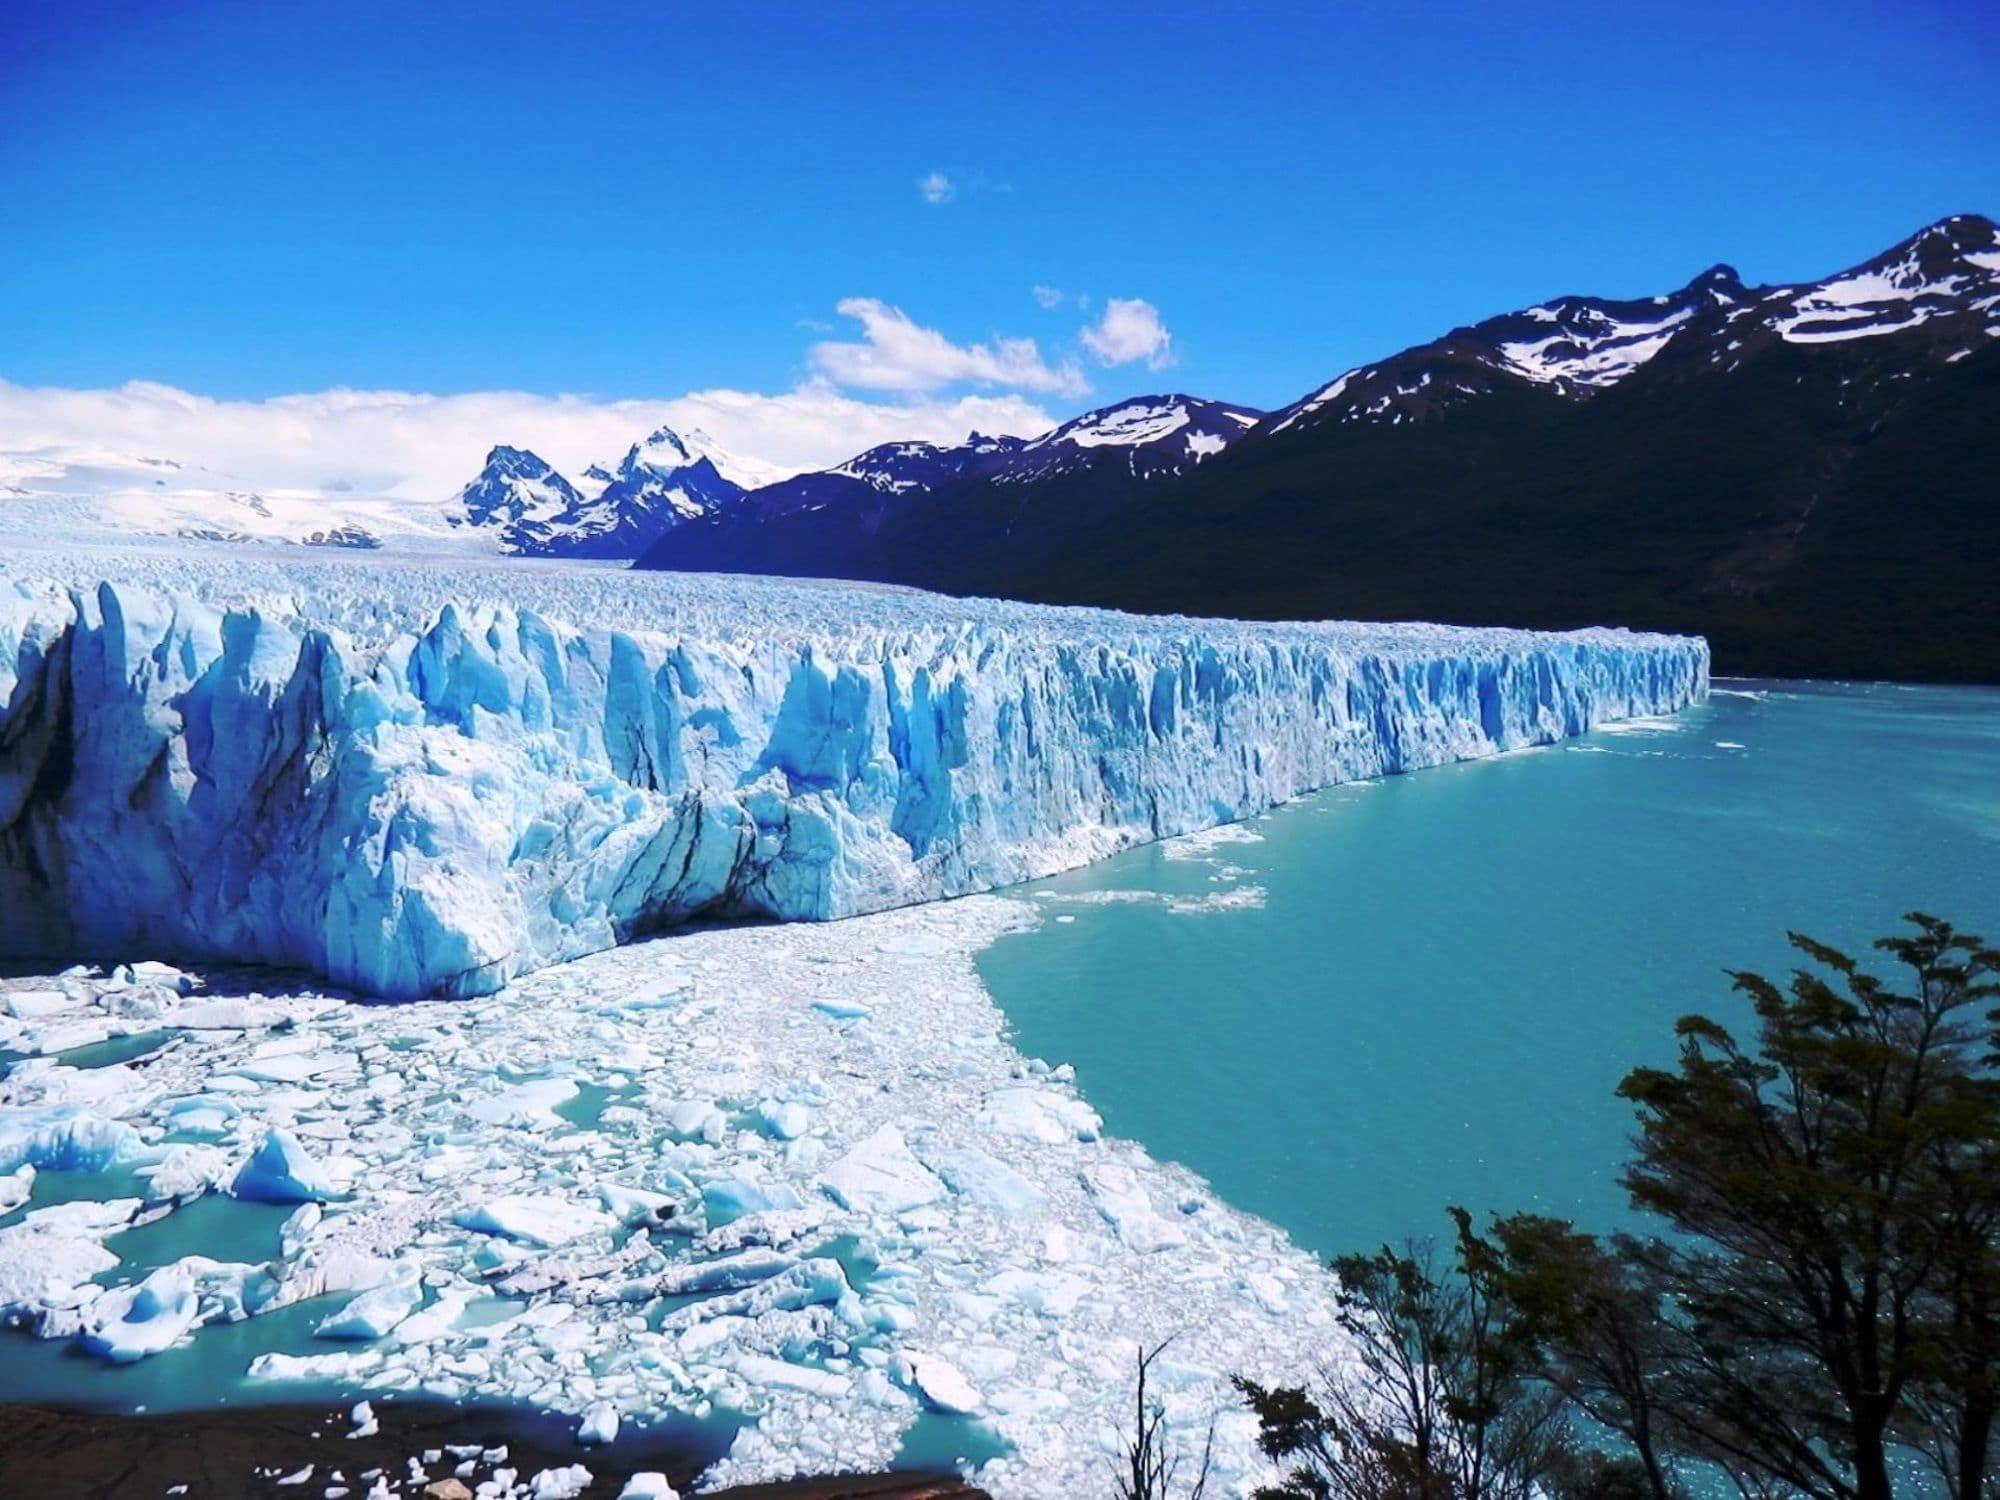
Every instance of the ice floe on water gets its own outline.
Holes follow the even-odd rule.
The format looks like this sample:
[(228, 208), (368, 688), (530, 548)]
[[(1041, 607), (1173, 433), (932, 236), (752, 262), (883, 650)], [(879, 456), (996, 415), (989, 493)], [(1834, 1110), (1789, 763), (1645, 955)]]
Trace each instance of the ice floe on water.
[(1219, 850), (1234, 846), (1261, 844), (1265, 836), (1255, 828), (1242, 823), (1225, 823), (1214, 828), (1165, 841), (1161, 846), (1161, 853), (1168, 861), (1183, 862), (1208, 860)]
[[(133, 968), (0, 983), (0, 1047), (24, 1053), (0, 1087), (0, 1298), (16, 1326), (115, 1360), (138, 1360), (227, 1324), (307, 1303), (315, 1336), (218, 1374), (280, 1393), (290, 1381), (336, 1382), (360, 1398), (403, 1392), (523, 1401), (574, 1416), (582, 1443), (673, 1414), (734, 1434), (714, 1482), (890, 1465), (918, 1419), (962, 1423), (992, 1453), (979, 1478), (1000, 1497), (1071, 1496), (1103, 1490), (1128, 1419), (1135, 1344), (1178, 1336), (1155, 1374), (1175, 1433), (1197, 1448), (1216, 1419), (1216, 1493), (1242, 1493), (1266, 1474), (1228, 1377), (1291, 1378), (1338, 1354), (1329, 1278), (1277, 1230), (1222, 1205), (1198, 1178), (1104, 1132), (1069, 1071), (1019, 1056), (971, 961), (995, 937), (1038, 919), (1033, 904), (977, 897), (832, 924), (703, 931), (614, 950), (543, 970), (488, 997), (387, 1006), (217, 982), (213, 992), (170, 970)], [(229, 1194), (278, 1203), (277, 1254), (218, 1236), (153, 1269), (120, 1264), (119, 1232)], [(145, 1037), (139, 1058), (79, 1068), (45, 1051)], [(37, 1190), (92, 1175), (109, 1201), (55, 1201)]]

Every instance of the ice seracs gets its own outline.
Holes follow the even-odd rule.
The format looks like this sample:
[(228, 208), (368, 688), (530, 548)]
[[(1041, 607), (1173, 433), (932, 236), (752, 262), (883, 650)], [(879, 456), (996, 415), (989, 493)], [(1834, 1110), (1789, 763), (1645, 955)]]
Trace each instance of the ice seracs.
[[(1250, 814), (1331, 783), (1546, 743), (1621, 717), (1678, 709), (1706, 692), (1707, 649), (1697, 640), (1599, 630), (1556, 635), (1427, 626), (1243, 625), (958, 601), (874, 589), (553, 570), (240, 564), (87, 553), (0, 584), (1, 899), (9, 913), (0, 952), (74, 954), (131, 951), (288, 964), (385, 997), (482, 993), (542, 966), (702, 916), (822, 920), (1001, 886)], [(237, 1065), (239, 1078), (296, 1083), (355, 1066), (354, 1058), (279, 1039)]]

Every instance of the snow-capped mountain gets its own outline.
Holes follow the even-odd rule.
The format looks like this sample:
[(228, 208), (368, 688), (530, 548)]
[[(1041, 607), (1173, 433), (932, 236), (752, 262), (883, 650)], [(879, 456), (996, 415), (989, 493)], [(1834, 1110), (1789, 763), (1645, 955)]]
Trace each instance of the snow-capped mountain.
[(451, 524), (490, 531), (502, 552), (526, 556), (626, 560), (638, 555), (679, 524), (715, 513), (753, 488), (781, 479), (785, 471), (729, 452), (697, 429), (684, 435), (664, 426), (633, 446), (615, 466), (592, 464), (579, 482), (572, 482), (534, 453), (506, 446), (494, 447), (479, 475), (454, 497)]
[(893, 443), (871, 449), (830, 470), (804, 474), (748, 494), (725, 510), (673, 531), (639, 560), (643, 567), (765, 572), (790, 576), (878, 577), (870, 560), (888, 548), (919, 558), (928, 550), (948, 555), (958, 538), (993, 529), (1046, 528), (1052, 538), (1083, 514), (1133, 503), (1144, 488), (1188, 474), (1256, 425), (1262, 414), (1249, 408), (1174, 394), (1136, 398), (1084, 414), (1032, 439), (974, 435), (961, 444)]
[(1812, 282), (1752, 286), (1724, 264), (1649, 298), (1568, 295), (1492, 317), (1347, 372), (1267, 418), (1171, 396), (1121, 404), (985, 456), (907, 446), (773, 488), (676, 533), (641, 565), (858, 578), (952, 592), (1205, 615), (1425, 619), (1563, 626), (1605, 622), (1708, 634), (1726, 671), (2000, 679), (2000, 597), (1988, 575), (2000, 548), (2000, 228), (1980, 215), (1955, 215), (1854, 267)]
[(788, 472), (726, 450), (698, 430), (682, 434), (663, 427), (630, 447), (613, 465), (593, 464), (574, 480), (531, 449), (503, 444), (492, 448), (474, 478), (451, 496), (373, 493), (337, 483), (314, 489), (272, 487), (174, 458), (78, 447), (0, 448), (0, 534), (105, 541), (152, 537), (215, 543), (383, 548), (400, 552), (501, 554), (629, 560), (674, 524), (704, 514)]
[(2000, 596), (1990, 577), (2000, 550), (2000, 228), (1984, 216), (1954, 215), (1857, 265), (1814, 281), (1755, 287), (1719, 265), (1674, 291), (1641, 301), (1569, 296), (1493, 318), (1348, 373), (1290, 407), (1122, 519), (1048, 548), (1021, 542), (972, 549), (958, 587), (1037, 600), (1268, 618), (1416, 618), (1556, 627), (1608, 620), (1708, 636), (1725, 673), (2000, 681)]
[[(937, 445), (924, 442), (900, 442), (881, 445), (823, 473), (831, 477), (856, 480), (881, 493), (897, 494), (920, 490), (934, 490), (984, 464), (1007, 462), (1025, 446), (1026, 439), (1011, 436), (989, 437), (974, 432), (963, 444)], [(803, 480), (819, 477), (811, 474), (798, 477)]]
[(664, 425), (630, 448), (613, 472), (595, 464), (585, 471), (587, 478), (628, 485), (636, 491), (673, 488), (681, 475), (705, 462), (721, 478), (741, 491), (758, 489), (786, 478), (789, 471), (730, 451), (700, 428), (691, 429), (684, 435)]
[(1712, 267), (1675, 292), (1638, 301), (1569, 296), (1482, 321), (1374, 364), (1357, 367), (1273, 416), (1267, 431), (1278, 432), (1336, 422), (1417, 423), (1511, 384), (1534, 387), (1580, 400), (1619, 384), (1672, 346), (1677, 359), (1733, 369), (1769, 343), (1822, 344), (1914, 332), (1935, 343), (1938, 358), (1963, 358), (2000, 325), (2000, 228), (1979, 215), (1958, 215), (1933, 225), (1872, 260), (1814, 284), (1748, 288), (1727, 264)]
[(1078, 417), (1021, 446), (1018, 459), (994, 477), (1004, 483), (1030, 482), (1092, 466), (1109, 454), (1115, 454), (1127, 472), (1140, 479), (1180, 476), (1218, 453), (1260, 421), (1265, 414), (1250, 408), (1176, 394), (1137, 398)]
[(459, 493), (447, 517), (450, 525), (491, 530), (500, 537), (503, 551), (527, 552), (545, 536), (558, 517), (571, 513), (585, 502), (575, 486), (538, 455), (530, 451), (503, 445), (492, 448), (479, 475)]

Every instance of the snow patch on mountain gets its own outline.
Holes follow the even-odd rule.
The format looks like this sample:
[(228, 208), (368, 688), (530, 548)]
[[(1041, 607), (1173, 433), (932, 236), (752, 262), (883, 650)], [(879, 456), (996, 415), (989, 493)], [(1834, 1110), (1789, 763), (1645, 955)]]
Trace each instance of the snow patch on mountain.
[(1675, 293), (1634, 301), (1568, 296), (1484, 321), (1374, 364), (1350, 370), (1273, 417), (1271, 432), (1327, 421), (1396, 424), (1420, 421), (1521, 381), (1569, 399), (1583, 399), (1621, 383), (1673, 346), (1688, 342), (1697, 357), (1727, 369), (1775, 339), (1798, 344), (1826, 344), (1923, 330), (1936, 334), (1938, 347), (1917, 352), (1916, 360), (1958, 358), (1975, 341), (2000, 334), (2000, 226), (1978, 215), (1961, 215), (1938, 222), (1873, 261), (1812, 284), (1747, 289), (1730, 266), (1715, 266)]

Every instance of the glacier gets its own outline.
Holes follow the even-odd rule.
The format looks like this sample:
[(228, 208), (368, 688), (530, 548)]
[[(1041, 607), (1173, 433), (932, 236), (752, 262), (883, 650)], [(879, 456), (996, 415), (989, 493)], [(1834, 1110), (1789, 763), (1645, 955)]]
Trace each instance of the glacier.
[(1322, 786), (1548, 743), (1610, 721), (1676, 710), (1706, 695), (1709, 656), (1702, 640), (1600, 629), (1559, 634), (1421, 625), (1247, 624), (950, 599), (890, 588), (567, 567), (333, 560), (253, 562), (209, 553), (53, 547), (17, 555), (0, 602), (0, 954), (250, 961), (308, 970), (337, 984), (386, 998), (484, 995), (533, 970), (698, 919), (828, 920), (988, 890), (1080, 865), (1131, 845), (1230, 823)]

